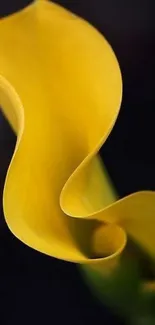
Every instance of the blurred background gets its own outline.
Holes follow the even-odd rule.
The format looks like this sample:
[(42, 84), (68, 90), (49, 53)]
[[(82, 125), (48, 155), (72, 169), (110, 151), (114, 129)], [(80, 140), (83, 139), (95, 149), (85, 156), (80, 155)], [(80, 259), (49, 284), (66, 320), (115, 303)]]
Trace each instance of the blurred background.
[[(123, 100), (119, 117), (113, 131), (100, 152), (120, 197), (124, 196), (138, 190), (155, 190), (155, 156), (154, 152), (155, 142), (155, 67), (154, 63), (155, 53), (155, 0), (150, 0), (59, 0), (53, 1), (62, 5), (89, 21), (104, 35), (112, 46), (118, 59), (122, 72), (124, 89)], [(89, 324), (124, 324), (108, 310), (96, 302), (87, 288), (74, 265), (53, 259), (38, 253), (27, 247), (15, 238), (8, 229), (4, 221), (2, 206), (2, 193), (7, 169), (15, 146), (16, 138), (0, 111), (0, 293), (1, 297), (0, 310), (0, 324), (17, 324), (59, 324), (64, 323), (76, 325)], [(0, 17), (6, 16), (23, 8), (32, 1), (20, 0), (6, 0), (0, 3)]]

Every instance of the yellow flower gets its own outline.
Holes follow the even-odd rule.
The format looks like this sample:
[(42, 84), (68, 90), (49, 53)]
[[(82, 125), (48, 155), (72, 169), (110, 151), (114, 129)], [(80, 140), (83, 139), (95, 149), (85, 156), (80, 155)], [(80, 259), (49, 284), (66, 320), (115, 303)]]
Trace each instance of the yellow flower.
[(127, 237), (131, 238), (139, 245), (153, 258), (155, 254), (155, 193), (149, 191), (136, 193), (117, 201), (116, 197), (105, 170), (97, 154), (110, 132), (118, 115), (122, 96), (122, 81), (119, 67), (115, 56), (110, 46), (101, 34), (89, 24), (56, 4), (44, 1), (36, 1), (19, 12), (0, 20), (0, 104), (4, 113), (17, 134), (17, 143), (7, 175), (5, 184), (3, 202), (6, 221), (12, 232), (21, 240), (28, 245), (41, 252), (60, 259), (89, 265), (104, 273), (108, 272), (116, 266), (120, 256), (126, 245)]

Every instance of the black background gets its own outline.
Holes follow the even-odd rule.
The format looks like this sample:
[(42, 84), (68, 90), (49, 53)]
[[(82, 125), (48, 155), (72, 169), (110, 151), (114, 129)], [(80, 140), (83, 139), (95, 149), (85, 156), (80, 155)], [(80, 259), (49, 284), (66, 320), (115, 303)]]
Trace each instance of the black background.
[[(155, 156), (154, 152), (155, 146), (155, 85), (154, 78), (155, 70), (154, 66), (155, 50), (155, 0), (67, 0), (60, 0), (56, 2), (85, 18), (103, 33), (111, 44), (117, 56), (122, 71), (124, 87), (123, 101), (120, 114), (116, 124), (110, 136), (101, 151), (101, 155), (104, 159), (109, 172), (118, 192), (121, 197), (137, 190), (155, 189)], [(16, 139), (0, 112), (0, 195), (1, 199), (0, 212), (0, 324), (23, 324), (59, 324), (64, 323), (76, 325), (88, 324), (120, 324), (110, 312), (94, 300), (74, 265), (53, 259), (36, 252), (19, 242), (9, 231), (4, 221), (2, 209), (2, 191), (7, 168), (12, 154)], [(0, 15), (5, 16), (27, 5), (31, 1), (17, 0), (7, 1), (0, 3)]]

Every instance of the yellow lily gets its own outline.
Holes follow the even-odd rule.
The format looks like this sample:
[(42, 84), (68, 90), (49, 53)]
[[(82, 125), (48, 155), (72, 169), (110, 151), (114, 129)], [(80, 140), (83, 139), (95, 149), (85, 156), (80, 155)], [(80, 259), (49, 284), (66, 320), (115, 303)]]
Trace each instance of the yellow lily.
[(5, 218), (10, 230), (23, 242), (41, 252), (57, 258), (81, 264), (85, 264), (103, 274), (108, 274), (116, 267), (125, 248), (128, 236), (154, 259), (155, 255), (155, 192), (138, 192), (118, 201), (104, 168), (97, 153), (107, 138), (116, 120), (120, 107), (122, 95), (122, 82), (120, 70), (115, 56), (111, 48), (103, 36), (87, 22), (54, 3), (38, 0), (19, 12), (0, 20), (0, 104), (4, 113), (17, 135), (17, 144), (8, 171), (5, 184), (3, 200)]

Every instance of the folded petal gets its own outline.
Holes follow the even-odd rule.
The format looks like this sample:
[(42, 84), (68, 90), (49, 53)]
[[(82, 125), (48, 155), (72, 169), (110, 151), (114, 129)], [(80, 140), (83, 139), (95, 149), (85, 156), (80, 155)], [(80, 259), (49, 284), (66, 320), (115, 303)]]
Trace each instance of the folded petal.
[[(114, 199), (114, 195), (97, 157), (97, 152), (108, 136), (114, 124), (119, 111), (122, 93), (122, 84), (120, 70), (114, 54), (104, 37), (86, 22), (57, 5), (47, 2), (39, 1), (30, 5), (22, 11), (0, 21), (0, 74), (2, 75), (0, 85), (0, 103), (5, 114), (17, 133), (18, 139), (16, 148), (7, 175), (4, 192), (4, 209), (5, 217), (9, 227), (15, 235), (28, 245), (40, 251), (55, 257), (78, 262), (88, 262), (92, 260), (87, 253), (95, 230), (98, 225), (97, 221), (78, 220), (75, 212), (81, 213), (81, 217), (112, 203)], [(114, 226), (117, 235), (121, 232), (122, 236), (118, 247), (108, 253), (114, 257), (119, 254), (125, 244), (125, 234), (123, 230), (118, 230), (118, 226)], [(71, 205), (70, 201), (75, 197), (73, 189), (68, 187), (72, 179), (76, 180), (77, 194), (81, 201), (84, 194), (83, 207), (80, 202), (74, 202), (73, 207), (76, 211), (70, 209)], [(96, 192), (104, 193), (93, 198), (92, 186)], [(71, 212), (72, 217), (68, 216), (66, 212)], [(104, 256), (105, 241), (102, 247)], [(112, 238), (110, 231), (108, 237)], [(68, 197), (65, 202), (66, 193)]]

